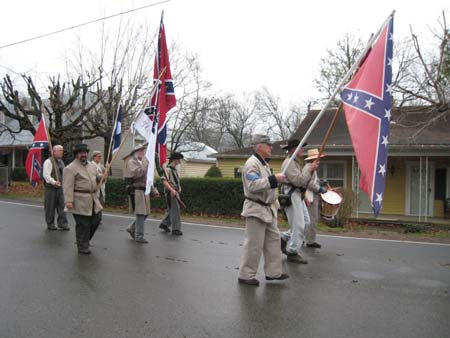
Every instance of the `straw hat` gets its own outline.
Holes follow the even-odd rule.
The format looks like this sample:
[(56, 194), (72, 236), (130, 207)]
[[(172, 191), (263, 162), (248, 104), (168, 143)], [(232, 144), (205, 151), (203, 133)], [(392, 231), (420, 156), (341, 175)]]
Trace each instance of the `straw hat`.
[[(319, 149), (315, 148), (313, 149), (309, 149), (307, 152), (307, 157), (303, 160), (307, 161), (308, 160), (317, 159), (317, 158), (319, 154)], [(320, 156), (321, 158), (325, 156), (326, 155), (322, 154)]]

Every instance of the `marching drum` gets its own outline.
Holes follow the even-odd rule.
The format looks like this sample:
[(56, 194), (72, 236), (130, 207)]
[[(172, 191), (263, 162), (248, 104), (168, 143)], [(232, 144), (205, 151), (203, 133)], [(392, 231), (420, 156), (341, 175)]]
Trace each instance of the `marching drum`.
[(329, 221), (333, 220), (338, 212), (343, 199), (342, 194), (339, 193), (333, 190), (328, 190), (326, 193), (320, 194), (321, 198), (321, 216), (324, 220)]

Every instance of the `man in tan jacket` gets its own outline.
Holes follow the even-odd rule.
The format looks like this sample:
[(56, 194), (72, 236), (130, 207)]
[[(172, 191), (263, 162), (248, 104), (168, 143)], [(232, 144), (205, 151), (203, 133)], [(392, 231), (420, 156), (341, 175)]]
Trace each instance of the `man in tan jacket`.
[[(148, 161), (145, 157), (146, 145), (138, 145), (131, 153), (124, 170), (124, 176), (131, 181), (130, 188), (132, 189), (131, 196), (133, 199), (134, 211), (136, 218), (127, 228), (126, 230), (137, 243), (148, 243), (148, 240), (144, 238), (144, 229), (145, 221), (150, 212), (150, 196), (145, 194), (148, 165)], [(152, 185), (151, 197), (158, 197), (159, 193), (157, 189)]]
[(268, 136), (264, 135), (254, 135), (252, 141), (255, 153), (246, 161), (242, 171), (242, 177), (245, 199), (243, 207), (242, 215), (246, 220), (246, 225), (245, 238), (241, 260), (238, 281), (243, 284), (258, 286), (259, 282), (256, 278), (255, 279), (261, 255), (264, 254), (264, 267), (266, 280), (284, 280), (290, 276), (282, 272), (282, 264), (280, 246), (280, 236), (277, 224), (277, 212), (279, 205), (275, 197), (275, 189), (279, 183), (284, 181), (285, 176), (282, 174), (277, 174), (273, 175), (266, 159), (270, 157), (273, 145)]
[(73, 150), (75, 158), (64, 170), (63, 181), (63, 187), (66, 210), (72, 213), (76, 224), (76, 240), (79, 254), (90, 254), (89, 243), (95, 233), (100, 221), (102, 207), (97, 195), (97, 185), (101, 177), (98, 176), (96, 166), (87, 160), (88, 149), (86, 144), (76, 144)]

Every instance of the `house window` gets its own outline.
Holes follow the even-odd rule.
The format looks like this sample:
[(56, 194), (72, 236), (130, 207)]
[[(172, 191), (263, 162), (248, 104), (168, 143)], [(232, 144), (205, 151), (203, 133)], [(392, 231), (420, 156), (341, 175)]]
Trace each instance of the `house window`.
[(322, 179), (326, 179), (331, 187), (345, 187), (345, 163), (324, 163), (322, 162), (319, 167), (317, 171), (318, 176)]
[(240, 168), (234, 168), (234, 178), (241, 178), (242, 176), (242, 167), (238, 167)]

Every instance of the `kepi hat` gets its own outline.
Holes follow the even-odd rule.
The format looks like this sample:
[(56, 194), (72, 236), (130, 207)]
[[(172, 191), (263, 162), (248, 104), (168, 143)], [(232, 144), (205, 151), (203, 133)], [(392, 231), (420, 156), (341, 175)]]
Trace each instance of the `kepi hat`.
[(273, 145), (273, 143), (268, 135), (260, 134), (255, 134), (252, 138), (252, 145), (262, 144), (266, 144)]

